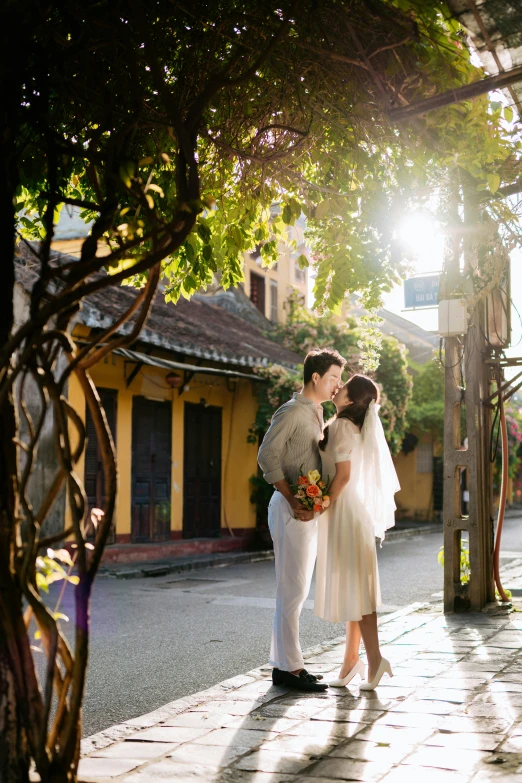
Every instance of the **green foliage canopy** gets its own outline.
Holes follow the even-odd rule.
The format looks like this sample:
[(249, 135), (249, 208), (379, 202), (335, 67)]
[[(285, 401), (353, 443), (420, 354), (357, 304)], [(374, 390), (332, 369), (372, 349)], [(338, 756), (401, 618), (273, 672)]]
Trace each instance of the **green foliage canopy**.
[(26, 238), (51, 240), (53, 221), (64, 203), (80, 205), (85, 219), (94, 220), (94, 239), (81, 254), (86, 263), (101, 241), (109, 254), (105, 265), (116, 283), (129, 277), (140, 287), (150, 264), (149, 253), (163, 259), (167, 299), (189, 296), (219, 273), (225, 287), (242, 279), (243, 254), (259, 245), (265, 263), (273, 263), (286, 228), (304, 211), (317, 271), (315, 297), (322, 307), (338, 308), (347, 291), (361, 291), (372, 308), (407, 269), (393, 230), (401, 212), (461, 171), (490, 196), (489, 212), (499, 221), (512, 219), (509, 207), (494, 195), (503, 181), (512, 181), (518, 170), (518, 146), (502, 121), (502, 110), (486, 97), (441, 109), (398, 127), (388, 121), (387, 108), (476, 80), (481, 71), (472, 65), (458, 25), (445, 19), (443, 2), (396, 0), (305, 2), (192, 2), (190, 8), (153, 2), (72, 3), (66, 8), (36, 2), (16, 22), (35, 44), (15, 82), (18, 181), (16, 207), (21, 215), (20, 230)]
[(418, 435), (425, 433), (431, 433), (435, 439), (442, 443), (444, 424), (444, 370), (438, 359), (433, 358), (430, 362), (415, 367), (413, 379), (413, 389), (412, 398), (408, 408), (406, 426), (408, 431)]

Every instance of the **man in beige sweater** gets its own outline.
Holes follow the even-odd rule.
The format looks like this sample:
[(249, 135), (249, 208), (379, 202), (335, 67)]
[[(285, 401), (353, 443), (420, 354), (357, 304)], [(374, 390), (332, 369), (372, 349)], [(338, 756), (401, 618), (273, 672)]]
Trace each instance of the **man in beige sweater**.
[(309, 592), (317, 551), (317, 519), (319, 515), (307, 510), (291, 491), (290, 484), (296, 484), (301, 465), (305, 474), (311, 470), (321, 470), (321, 459), (318, 445), (323, 429), (323, 411), (321, 403), (331, 399), (339, 387), (345, 360), (334, 349), (312, 350), (304, 361), (304, 388), (275, 412), (258, 454), (258, 461), (266, 481), (274, 486), (275, 490), (268, 509), (268, 521), (274, 547), (277, 588), (276, 595), (276, 609), (271, 642), (270, 663), (273, 667), (272, 682), (301, 690), (322, 691), (328, 687), (305, 670), (299, 639), (299, 619), (303, 604)]

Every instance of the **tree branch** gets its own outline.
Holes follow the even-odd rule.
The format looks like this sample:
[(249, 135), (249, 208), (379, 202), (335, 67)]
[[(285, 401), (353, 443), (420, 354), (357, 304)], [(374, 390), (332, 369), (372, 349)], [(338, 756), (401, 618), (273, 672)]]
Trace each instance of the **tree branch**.
[(367, 55), (368, 60), (370, 60), (375, 56), (380, 53), (385, 51), (395, 49), (405, 44), (412, 39), (412, 35), (409, 35), (403, 39), (399, 42), (383, 46), (372, 52), (371, 54)]
[(39, 540), (38, 545), (38, 549), (47, 548), (71, 535), (74, 531), (72, 526), (71, 526), (58, 533), (51, 535)]
[(297, 40), (292, 43), (294, 43), (301, 48), (329, 58), (333, 60), (358, 67), (366, 70), (370, 70), (367, 64), (366, 64), (360, 59), (352, 58), (312, 44), (306, 43), (300, 40)]
[(76, 206), (83, 209), (88, 209), (93, 211), (102, 212), (102, 206), (94, 202), (77, 199), (69, 197), (65, 197), (60, 194), (59, 197), (59, 203), (68, 204), (66, 205)]
[(226, 74), (230, 69), (230, 65), (220, 72), (209, 78), (207, 84), (196, 98), (189, 110), (186, 119), (186, 126), (191, 130), (195, 129), (205, 107), (222, 88), (230, 88), (241, 85), (254, 76), (259, 67), (266, 61), (274, 49), (288, 32), (291, 24), (291, 20), (302, 0), (295, 0), (289, 12), (288, 17), (281, 24), (275, 35), (251, 66), (239, 76), (231, 79), (226, 78)]

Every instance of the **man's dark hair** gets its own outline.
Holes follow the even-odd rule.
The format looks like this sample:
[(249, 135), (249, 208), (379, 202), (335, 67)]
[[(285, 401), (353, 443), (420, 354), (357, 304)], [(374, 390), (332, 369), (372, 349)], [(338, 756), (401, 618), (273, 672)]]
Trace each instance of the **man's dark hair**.
[(317, 373), (322, 377), (332, 365), (338, 366), (343, 370), (346, 364), (346, 360), (335, 350), (326, 348), (321, 350), (317, 349), (310, 351), (307, 355), (304, 362), (304, 385), (310, 382), (313, 374)]

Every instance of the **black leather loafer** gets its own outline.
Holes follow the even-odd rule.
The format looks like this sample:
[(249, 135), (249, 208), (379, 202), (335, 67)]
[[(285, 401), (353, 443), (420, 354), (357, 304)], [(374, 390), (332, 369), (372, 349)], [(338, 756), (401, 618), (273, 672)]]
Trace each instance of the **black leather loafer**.
[(316, 674), (310, 673), (306, 670), (302, 670), (310, 677), (314, 680), (316, 681), (320, 681), (324, 679), (324, 676), (320, 674)]
[(274, 685), (282, 685), (297, 690), (320, 692), (325, 692), (329, 686), (325, 683), (319, 683), (314, 676), (309, 674), (303, 669), (298, 676), (285, 671), (275, 668), (272, 671), (272, 680)]

